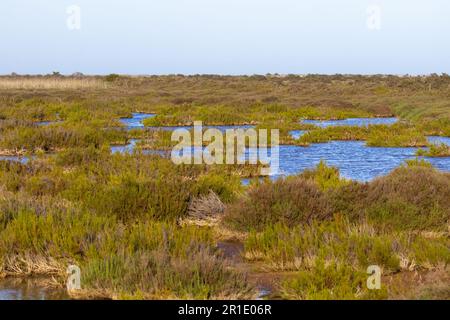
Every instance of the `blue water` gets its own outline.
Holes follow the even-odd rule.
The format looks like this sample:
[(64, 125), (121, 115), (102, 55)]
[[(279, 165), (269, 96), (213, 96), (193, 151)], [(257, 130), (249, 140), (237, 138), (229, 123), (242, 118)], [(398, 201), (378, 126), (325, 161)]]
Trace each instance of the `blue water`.
[(294, 131), (290, 131), (289, 133), (294, 139), (298, 139), (308, 131), (306, 130), (292, 130)]
[[(339, 167), (342, 177), (360, 181), (368, 181), (378, 176), (385, 175), (409, 159), (414, 159), (417, 148), (385, 148), (367, 147), (363, 141), (333, 141), (328, 143), (312, 144), (308, 147), (290, 146), (279, 146), (280, 162), (279, 171), (273, 174), (272, 178), (288, 175), (298, 174), (308, 168), (314, 168), (322, 159), (329, 165)], [(363, 126), (374, 124), (393, 124), (399, 120), (396, 118), (355, 118), (351, 119), (325, 121), (305, 120), (303, 122), (324, 127), (340, 125)], [(124, 118), (120, 120), (128, 129), (143, 128), (142, 120), (156, 115), (144, 113), (133, 113), (133, 118)], [(450, 171), (450, 157), (443, 157), (439, 158), (425, 158), (437, 168), (444, 171)], [(132, 153), (138, 140), (132, 139), (127, 145), (111, 147), (111, 153)], [(204, 126), (204, 128), (216, 128), (223, 132), (229, 129), (246, 129), (255, 127), (250, 125), (242, 126)], [(427, 139), (432, 143), (445, 143), (450, 145), (450, 138), (432, 136)], [(144, 150), (143, 154), (156, 154), (167, 156), (171, 152), (154, 150)], [(29, 160), (24, 157), (0, 157), (0, 159), (25, 162)], [(297, 139), (307, 131), (301, 130), (295, 130), (289, 133)], [(156, 127), (152, 129), (171, 130), (182, 128), (190, 129), (193, 127)], [(246, 150), (247, 157), (255, 154), (255, 150)]]
[(17, 156), (0, 156), (0, 161), (9, 161), (20, 162), (24, 164), (28, 162), (30, 158), (22, 156), (21, 157)]
[(450, 137), (432, 136), (428, 136), (427, 138), (430, 143), (437, 144), (442, 144), (442, 143), (447, 145), (450, 146)]
[(39, 126), (47, 126), (52, 124), (56, 122), (54, 121), (39, 121), (41, 122), (36, 122), (36, 125)]
[[(121, 118), (120, 121), (127, 129), (135, 129), (144, 128), (143, 120), (156, 116), (156, 114), (142, 113), (132, 113), (132, 118)], [(256, 127), (251, 125), (237, 125), (239, 126), (231, 125), (220, 125), (218, 126), (203, 126), (204, 129), (214, 128), (218, 129), (222, 132), (224, 132), (228, 129), (247, 129)], [(172, 131), (176, 129), (184, 128), (189, 130), (193, 128), (193, 126), (164, 126), (162, 127), (146, 127), (149, 129)]]
[[(119, 145), (111, 146), (111, 153), (113, 154), (117, 153), (128, 154), (132, 154), (134, 151), (136, 147), (137, 142), (139, 142), (139, 139), (130, 139), (128, 144), (124, 145)], [(142, 150), (142, 154), (151, 155), (156, 155), (165, 156), (170, 155), (170, 151), (156, 150)]]
[(143, 113), (132, 113), (132, 117), (130, 118), (121, 118), (120, 121), (127, 129), (132, 129), (143, 128), (144, 124), (141, 122), (144, 120), (155, 116), (155, 114)]
[(131, 154), (135, 148), (136, 144), (138, 140), (136, 139), (130, 139), (128, 144), (126, 145), (117, 145), (111, 146), (111, 153), (126, 153)]
[[(385, 175), (409, 159), (415, 159), (417, 148), (399, 148), (367, 147), (363, 141), (333, 141), (328, 143), (312, 144), (308, 147), (292, 146), (279, 146), (279, 169), (277, 173), (273, 172), (272, 179), (282, 176), (295, 175), (309, 168), (314, 168), (323, 159), (328, 165), (338, 167), (343, 177), (359, 181), (369, 181), (376, 177)], [(450, 157), (431, 158), (425, 157), (434, 167), (443, 171), (450, 171)], [(133, 140), (129, 145), (112, 147), (112, 152), (126, 152), (131, 153), (137, 141)], [(170, 155), (169, 151), (145, 150), (144, 154), (157, 154), (165, 156)], [(245, 158), (255, 157), (257, 149), (246, 150)]]
[(302, 123), (315, 125), (323, 128), (333, 126), (357, 126), (380, 125), (390, 125), (395, 123), (399, 120), (393, 116), (389, 118), (351, 118), (340, 120), (302, 120)]
[[(290, 146), (279, 146), (279, 172), (273, 175), (274, 178), (282, 176), (298, 174), (308, 168), (313, 168), (323, 159), (328, 165), (338, 167), (343, 177), (359, 181), (368, 181), (379, 176), (385, 175), (409, 159), (416, 159), (415, 154), (418, 148), (399, 148), (367, 147), (363, 141), (333, 141), (328, 143), (312, 144), (308, 147)], [(434, 158), (429, 158), (424, 158), (431, 163), (434, 167), (443, 171), (450, 171), (450, 157)], [(247, 157), (252, 156), (256, 153), (254, 149), (247, 152)]]

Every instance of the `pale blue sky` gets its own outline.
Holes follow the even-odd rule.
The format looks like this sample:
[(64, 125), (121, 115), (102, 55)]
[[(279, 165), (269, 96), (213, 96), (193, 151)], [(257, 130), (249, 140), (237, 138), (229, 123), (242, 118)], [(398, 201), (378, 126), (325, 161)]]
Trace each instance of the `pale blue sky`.
[[(16, 73), (48, 73), (54, 71), (69, 74), (78, 71), (88, 74), (124, 73), (129, 74), (209, 73), (226, 74), (307, 73), (367, 73), (420, 74), (450, 72), (450, 0), (340, 0), (143, 0), (0, 0), (0, 74)], [(68, 17), (66, 7), (77, 4), (81, 9), (81, 30), (69, 30), (66, 23)], [(367, 7), (377, 5), (381, 10), (379, 31), (367, 27)]]

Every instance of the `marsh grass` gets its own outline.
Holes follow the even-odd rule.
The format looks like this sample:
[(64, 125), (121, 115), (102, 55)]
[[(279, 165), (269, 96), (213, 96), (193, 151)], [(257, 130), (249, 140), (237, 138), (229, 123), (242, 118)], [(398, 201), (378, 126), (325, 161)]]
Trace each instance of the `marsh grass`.
[[(275, 288), (274, 295), (282, 298), (325, 299), (384, 298), (392, 293), (392, 285), (374, 294), (364, 289), (365, 268), (372, 263), (380, 264), (388, 276), (410, 272), (438, 271), (448, 273), (449, 174), (439, 172), (421, 158), (369, 183), (342, 180), (337, 169), (323, 164), (298, 176), (274, 182), (258, 180), (247, 188), (241, 186), (239, 176), (259, 177), (259, 167), (246, 165), (219, 166), (173, 165), (169, 159), (144, 154), (143, 148), (171, 148), (170, 131), (125, 130), (118, 119), (137, 111), (158, 114), (144, 123), (148, 126), (188, 125), (200, 119), (205, 125), (252, 124), (260, 128), (279, 129), (281, 143), (298, 145), (335, 140), (364, 140), (372, 146), (425, 146), (424, 135), (449, 136), (449, 77), (433, 75), (426, 77), (316, 75), (302, 76), (244, 76), (240, 77), (192, 76), (131, 77), (111, 75), (107, 77), (0, 77), (0, 148), (6, 152), (33, 154), (26, 164), (0, 160), (0, 275), (53, 274), (62, 284), (66, 265), (74, 263), (81, 267), (83, 278), (81, 297), (175, 299), (255, 298), (255, 291), (251, 281), (236, 263), (229, 262), (217, 248), (218, 239), (238, 239), (245, 242), (245, 270), (290, 270), (296, 273), (293, 279), (282, 281)], [(409, 120), (390, 126), (319, 128), (301, 123), (302, 119), (341, 119), (359, 117), (390, 116)], [(124, 144), (131, 138), (142, 139), (142, 143), (133, 154), (111, 154), (109, 148), (112, 144)], [(449, 279), (439, 274), (439, 292), (423, 293), (430, 297), (441, 297)], [(289, 130), (310, 130), (308, 134), (297, 140), (290, 138)], [(194, 224), (185, 222), (190, 219), (212, 222)], [(47, 126), (39, 126), (42, 121), (53, 122)]]
[(279, 292), (282, 298), (289, 299), (374, 299), (387, 298), (389, 291), (384, 282), (381, 290), (368, 290), (366, 284), (367, 277), (366, 268), (371, 265), (377, 265), (382, 268), (383, 276), (402, 271), (433, 270), (447, 267), (450, 260), (448, 249), (449, 242), (446, 235), (430, 238), (419, 234), (407, 232), (379, 232), (376, 227), (366, 223), (353, 224), (341, 216), (337, 216), (332, 220), (324, 222), (317, 221), (309, 225), (299, 225), (291, 228), (281, 224), (269, 225), (261, 232), (251, 232), (246, 241), (244, 257), (249, 260), (254, 262), (264, 271), (296, 271), (294, 276), (281, 282)]
[(202, 121), (204, 125), (248, 125), (278, 123), (279, 125), (283, 123), (287, 124), (290, 123), (298, 126), (301, 119), (342, 119), (352, 117), (359, 117), (374, 116), (368, 112), (360, 109), (352, 108), (338, 108), (322, 107), (316, 108), (307, 106), (299, 108), (293, 108), (278, 104), (265, 104), (257, 103), (244, 108), (225, 105), (191, 105), (187, 108), (184, 106), (170, 106), (160, 107), (156, 110), (157, 116), (143, 120), (144, 124), (151, 127), (168, 126), (188, 126), (192, 125), (194, 121)]
[(61, 77), (0, 77), (0, 90), (12, 90), (16, 89), (25, 90), (68, 90), (91, 89), (103, 89), (107, 88), (107, 83), (97, 78), (90, 78), (82, 77), (84, 78)]
[(315, 268), (317, 263), (344, 265), (350, 266), (356, 270), (364, 270), (370, 265), (378, 265), (383, 268), (384, 273), (397, 272), (401, 270), (414, 270), (422, 268), (429, 269), (448, 264), (450, 255), (446, 249), (448, 242), (445, 235), (438, 237), (431, 238), (412, 232), (392, 232), (378, 231), (376, 226), (365, 223), (351, 223), (341, 216), (336, 216), (333, 220), (322, 222), (317, 221), (309, 225), (300, 225), (293, 227), (288, 227), (282, 224), (268, 226), (261, 232), (252, 231), (245, 242), (245, 257), (250, 260), (263, 261), (260, 265), (262, 269), (282, 271), (311, 270)]
[(298, 139), (298, 141), (306, 144), (311, 143), (322, 143), (332, 141), (366, 141), (366, 146), (377, 147), (418, 147), (427, 146), (428, 144), (426, 137), (423, 132), (413, 126), (400, 123), (389, 126), (385, 125), (370, 125), (367, 127), (345, 126), (338, 126), (314, 129), (307, 132)]
[(449, 157), (450, 155), (450, 148), (447, 144), (442, 143), (439, 145), (431, 144), (428, 150), (421, 149), (417, 150), (416, 154), (417, 156), (434, 157)]
[(381, 290), (368, 290), (366, 284), (367, 274), (361, 271), (356, 270), (346, 265), (326, 264), (322, 262), (318, 262), (312, 271), (299, 271), (293, 279), (285, 280), (282, 282), (279, 289), (281, 298), (285, 299), (300, 300), (353, 300), (358, 299), (367, 300), (386, 299), (388, 296), (386, 287), (382, 287)]
[(446, 136), (449, 137), (450, 135), (450, 118), (441, 117), (443, 118), (433, 120), (423, 121), (419, 121), (418, 124), (419, 128), (424, 131), (426, 135)]
[(39, 150), (46, 152), (52, 152), (67, 148), (79, 148), (92, 146), (99, 148), (106, 144), (116, 144), (124, 143), (127, 139), (123, 132), (110, 129), (102, 129), (95, 126), (81, 125), (64, 126), (59, 125), (44, 127), (18, 127), (4, 132), (0, 138), (0, 146), (6, 150), (24, 150), (33, 153)]
[(94, 215), (73, 209), (67, 213), (53, 210), (45, 215), (38, 215), (31, 211), (19, 211), (0, 233), (0, 273), (8, 275), (15, 274), (63, 274), (65, 265), (72, 263), (80, 265), (83, 277), (83, 289), (86, 295), (99, 295), (110, 298), (119, 298), (125, 296), (140, 298), (184, 298), (199, 299), (222, 298), (248, 298), (253, 296), (254, 292), (245, 280), (245, 274), (230, 270), (228, 263), (215, 251), (210, 230), (189, 226), (179, 227), (173, 223), (141, 222), (134, 224), (123, 224), (110, 217)]
[(336, 168), (329, 168), (321, 162), (316, 169), (296, 176), (278, 180), (274, 182), (268, 181), (251, 186), (246, 194), (227, 208), (227, 212), (224, 218), (224, 223), (238, 230), (260, 230), (266, 226), (281, 222), (289, 226), (309, 224), (313, 221), (321, 221), (329, 219), (334, 213), (342, 213), (354, 222), (366, 219), (380, 228), (384, 228), (396, 230), (429, 230), (442, 231), (447, 229), (450, 215), (450, 207), (447, 200), (450, 196), (450, 175), (436, 170), (420, 159), (416, 163), (411, 162), (394, 170), (389, 175), (375, 179), (368, 183), (351, 182), (340, 178)]
[(234, 203), (227, 208), (227, 213), (224, 219), (225, 223), (239, 230), (260, 229), (267, 225), (274, 224), (280, 222), (290, 225), (294, 225), (300, 223), (308, 223), (316, 219), (321, 220), (329, 218), (332, 213), (331, 203), (327, 197), (314, 182), (300, 177), (295, 177), (264, 183), (250, 188), (247, 194), (238, 201)]
[(373, 126), (369, 132), (366, 143), (368, 146), (381, 147), (418, 147), (427, 146), (428, 144), (427, 140), (423, 132), (414, 127), (409, 126), (400, 124), (395, 124), (391, 126)]
[(310, 130), (300, 137), (298, 140), (306, 144), (311, 143), (322, 143), (331, 141), (335, 140), (350, 141), (365, 140), (368, 135), (368, 128), (364, 127), (344, 126), (336, 126), (334, 127), (318, 128), (314, 130)]

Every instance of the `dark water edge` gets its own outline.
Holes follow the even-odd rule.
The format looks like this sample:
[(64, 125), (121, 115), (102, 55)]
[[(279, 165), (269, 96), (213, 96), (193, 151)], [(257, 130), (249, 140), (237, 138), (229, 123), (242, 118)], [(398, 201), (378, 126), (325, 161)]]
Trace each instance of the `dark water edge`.
[(68, 295), (65, 287), (55, 287), (51, 285), (52, 279), (47, 277), (29, 277), (25, 278), (9, 277), (10, 278), (0, 279), (0, 300), (67, 300), (71, 298)]

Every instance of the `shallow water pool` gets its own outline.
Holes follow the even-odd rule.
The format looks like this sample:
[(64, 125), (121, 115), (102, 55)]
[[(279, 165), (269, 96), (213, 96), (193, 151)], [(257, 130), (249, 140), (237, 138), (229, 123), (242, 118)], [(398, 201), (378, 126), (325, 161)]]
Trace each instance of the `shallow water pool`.
[(351, 118), (340, 120), (302, 120), (301, 122), (305, 124), (310, 124), (315, 125), (322, 128), (326, 127), (337, 126), (357, 126), (380, 125), (390, 125), (398, 122), (398, 118), (394, 117), (389, 117), (387, 118)]
[[(309, 168), (313, 168), (323, 159), (328, 165), (338, 167), (343, 177), (359, 181), (368, 181), (379, 176), (385, 175), (409, 159), (414, 159), (417, 148), (396, 148), (374, 147), (366, 147), (365, 142), (357, 141), (333, 141), (328, 143), (312, 144), (308, 147), (292, 146), (279, 146), (279, 172), (273, 175), (274, 178), (282, 176), (297, 174)], [(450, 171), (450, 157), (434, 158), (429, 158), (424, 158), (437, 168), (443, 171)], [(250, 157), (255, 155), (255, 150), (248, 150), (246, 156)]]
[(8, 278), (4, 279), (0, 279), (0, 300), (67, 300), (69, 297), (65, 288), (56, 288), (46, 285), (49, 279), (43, 278)]
[(130, 118), (121, 118), (120, 121), (128, 130), (139, 128), (144, 128), (144, 123), (143, 125), (142, 121), (148, 118), (152, 118), (152, 117), (156, 116), (156, 114), (146, 113), (132, 113), (132, 117)]
[(450, 146), (450, 137), (432, 136), (428, 136), (427, 138), (430, 143), (436, 144), (440, 144), (442, 143), (447, 145)]

